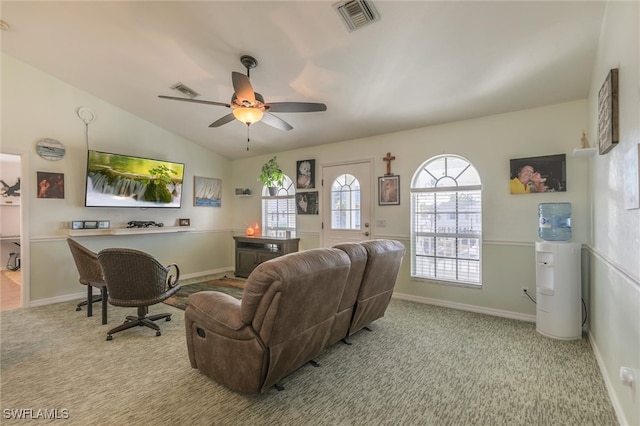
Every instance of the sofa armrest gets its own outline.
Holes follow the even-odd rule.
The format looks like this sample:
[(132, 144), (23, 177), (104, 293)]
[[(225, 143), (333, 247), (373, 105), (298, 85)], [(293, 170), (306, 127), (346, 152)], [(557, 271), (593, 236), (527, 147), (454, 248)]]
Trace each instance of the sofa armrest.
[(247, 325), (240, 318), (240, 309), (241, 301), (231, 296), (224, 293), (213, 291), (203, 291), (191, 295), (188, 299), (188, 308), (204, 323), (203, 325), (212, 331), (222, 334), (230, 334), (224, 332), (226, 330), (234, 334), (233, 331), (239, 331)]

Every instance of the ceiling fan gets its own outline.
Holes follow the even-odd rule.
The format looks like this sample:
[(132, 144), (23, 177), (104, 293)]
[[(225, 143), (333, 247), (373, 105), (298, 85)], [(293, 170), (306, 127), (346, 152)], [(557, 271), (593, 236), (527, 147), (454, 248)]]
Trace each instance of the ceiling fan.
[(284, 113), (292, 113), (326, 111), (327, 107), (322, 103), (294, 102), (282, 102), (266, 103), (262, 95), (254, 91), (249, 79), (250, 69), (255, 68), (258, 63), (256, 59), (247, 55), (242, 55), (240, 60), (247, 70), (247, 75), (232, 71), (232, 81), (234, 92), (230, 103), (226, 103), (186, 98), (159, 95), (160, 98), (195, 103), (220, 106), (231, 108), (232, 112), (213, 122), (209, 127), (218, 127), (236, 119), (248, 125), (259, 121), (278, 129), (286, 131), (293, 129), (291, 125), (273, 114), (273, 112)]

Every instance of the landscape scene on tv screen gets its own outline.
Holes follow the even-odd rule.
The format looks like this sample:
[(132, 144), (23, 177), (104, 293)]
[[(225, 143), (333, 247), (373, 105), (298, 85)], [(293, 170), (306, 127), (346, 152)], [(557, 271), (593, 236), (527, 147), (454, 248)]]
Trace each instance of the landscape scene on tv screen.
[(87, 169), (87, 180), (85, 198), (85, 206), (90, 207), (180, 208), (181, 204), (184, 170), (184, 164), (89, 150), (88, 154)]

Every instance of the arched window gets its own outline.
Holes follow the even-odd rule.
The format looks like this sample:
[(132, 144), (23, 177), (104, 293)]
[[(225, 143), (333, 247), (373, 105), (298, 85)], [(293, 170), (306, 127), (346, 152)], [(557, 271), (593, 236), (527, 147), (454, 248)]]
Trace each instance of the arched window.
[(268, 188), (264, 186), (262, 192), (262, 227), (264, 236), (285, 237), (287, 231), (290, 231), (291, 237), (295, 237), (296, 233), (296, 216), (295, 193), (295, 188), (291, 179), (286, 174), (282, 187), (277, 187), (275, 195), (270, 195)]
[(466, 159), (453, 155), (442, 155), (428, 160), (419, 167), (413, 177), (411, 184), (411, 277), (478, 285), (481, 283), (481, 229), (482, 225), (481, 208), (481, 182), (478, 172)]
[(357, 178), (350, 174), (342, 174), (335, 179), (331, 186), (331, 229), (347, 230), (360, 229), (360, 184)]

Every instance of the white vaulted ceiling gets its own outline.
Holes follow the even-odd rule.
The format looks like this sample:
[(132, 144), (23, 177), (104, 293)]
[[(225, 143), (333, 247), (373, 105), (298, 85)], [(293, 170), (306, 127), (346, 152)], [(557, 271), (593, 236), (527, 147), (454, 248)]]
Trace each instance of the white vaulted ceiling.
[[(233, 159), (358, 138), (586, 98), (605, 4), (597, 1), (495, 1), (378, 1), (373, 1), (381, 20), (350, 33), (332, 6), (334, 1), (105, 1), (62, 2), (1, 1), (0, 18), (11, 27), (2, 33), (2, 51), (146, 120)], [(169, 88), (180, 81), (201, 95), (198, 99), (228, 103), (232, 95), (231, 71), (246, 72), (239, 59), (244, 53), (255, 57), (260, 64), (250, 74), (254, 90), (262, 94), (267, 102), (297, 101), (326, 103), (326, 112), (274, 114), (294, 126), (288, 133), (259, 122), (251, 126), (251, 151), (246, 151), (246, 126), (237, 120), (215, 129), (207, 126), (229, 112), (228, 108), (158, 99), (158, 95), (181, 96)]]

